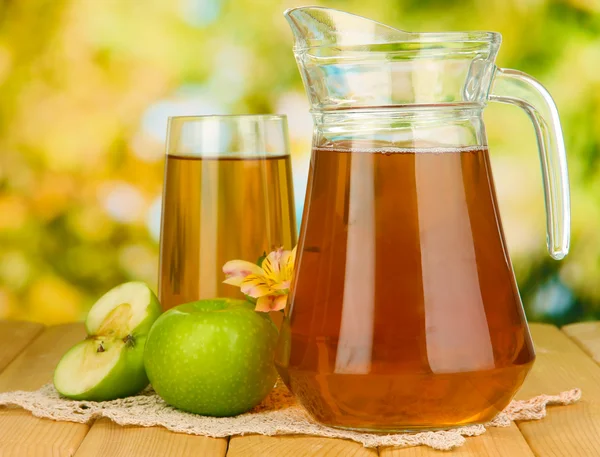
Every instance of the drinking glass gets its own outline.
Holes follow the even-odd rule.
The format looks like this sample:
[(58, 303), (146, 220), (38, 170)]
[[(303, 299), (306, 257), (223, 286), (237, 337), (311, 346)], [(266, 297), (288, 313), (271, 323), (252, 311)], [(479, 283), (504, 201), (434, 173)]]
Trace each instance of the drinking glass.
[(168, 127), (160, 244), (159, 293), (161, 304), (165, 310), (180, 304), (206, 298), (223, 297), (244, 298), (238, 288), (223, 284), (222, 266), (229, 260), (237, 259), (256, 261), (264, 253), (279, 247), (290, 249), (296, 244), (296, 228), (290, 154), (289, 154), (286, 117), (274, 115), (236, 115), (232, 116), (198, 116), (170, 117)]

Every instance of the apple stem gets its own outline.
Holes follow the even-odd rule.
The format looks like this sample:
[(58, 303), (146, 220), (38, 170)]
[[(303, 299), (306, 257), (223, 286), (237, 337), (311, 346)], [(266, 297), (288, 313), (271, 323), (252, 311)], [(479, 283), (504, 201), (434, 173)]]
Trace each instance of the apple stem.
[(103, 342), (101, 342), (98, 347), (97, 352), (101, 353), (106, 351), (105, 350), (105, 349), (102, 343)]

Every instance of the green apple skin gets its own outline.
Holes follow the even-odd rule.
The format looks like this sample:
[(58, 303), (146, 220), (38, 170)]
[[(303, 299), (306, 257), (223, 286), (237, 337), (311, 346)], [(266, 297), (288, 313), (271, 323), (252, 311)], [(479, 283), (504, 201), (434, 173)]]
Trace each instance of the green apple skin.
[(221, 298), (192, 302), (178, 306), (164, 313), (155, 323), (149, 333), (144, 355), (146, 371), (154, 390), (169, 404), (184, 411), (210, 416), (233, 416), (246, 412), (261, 402), (273, 388), (277, 376), (274, 364), (274, 353), (278, 337), (278, 331), (268, 314), (254, 311), (254, 305), (243, 300)]
[[(59, 392), (64, 396), (76, 400), (105, 401), (135, 395), (150, 384), (144, 368), (144, 349), (149, 331), (154, 323), (162, 313), (162, 308), (158, 299), (149, 288), (150, 302), (147, 308), (147, 316), (131, 332), (122, 350), (118, 361), (101, 382), (84, 392), (77, 394), (71, 394), (67, 392)], [(69, 352), (76, 351), (80, 345), (89, 344), (90, 340), (85, 340), (70, 349), (60, 361), (54, 374), (54, 384), (57, 385), (56, 379), (61, 362), (66, 359)], [(90, 333), (91, 324), (86, 318), (86, 330)], [(141, 286), (148, 287), (144, 284), (140, 283)]]

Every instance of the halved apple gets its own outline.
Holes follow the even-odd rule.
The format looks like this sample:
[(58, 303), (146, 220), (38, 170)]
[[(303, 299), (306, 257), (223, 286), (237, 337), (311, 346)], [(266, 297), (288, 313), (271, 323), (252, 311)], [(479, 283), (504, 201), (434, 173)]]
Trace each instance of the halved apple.
[(114, 288), (101, 297), (91, 308), (85, 323), (88, 337), (69, 350), (58, 363), (54, 376), (54, 384), (58, 392), (67, 397), (80, 400), (104, 401), (136, 394), (149, 384), (144, 368), (143, 355), (147, 335), (152, 325), (162, 312), (158, 299), (146, 284), (139, 282), (128, 282)]

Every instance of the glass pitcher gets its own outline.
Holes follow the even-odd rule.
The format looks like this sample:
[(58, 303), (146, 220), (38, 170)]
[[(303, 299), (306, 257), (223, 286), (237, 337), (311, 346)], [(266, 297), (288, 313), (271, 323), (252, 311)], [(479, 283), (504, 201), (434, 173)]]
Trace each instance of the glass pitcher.
[(494, 62), (502, 37), (492, 32), (408, 33), (349, 13), (318, 7), (289, 9), (285, 14), (294, 32), (296, 57), (314, 117), (313, 150), (293, 284), (276, 357), (279, 373), (298, 399), (318, 421), (333, 427), (378, 431), (440, 428), (488, 421), (507, 405), (531, 368), (535, 355), (503, 232), (492, 177), (482, 114), (488, 100), (516, 104), (526, 111), (535, 126), (541, 158), (547, 214), (548, 249), (552, 258), (561, 259), (568, 253), (570, 217), (567, 167), (558, 111), (548, 92), (534, 79), (519, 71), (496, 68)]

